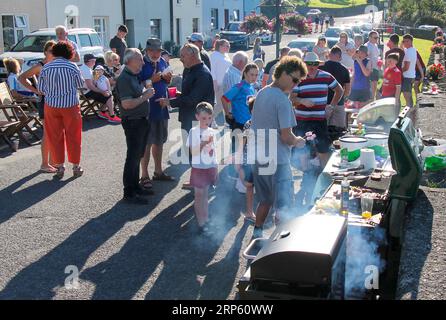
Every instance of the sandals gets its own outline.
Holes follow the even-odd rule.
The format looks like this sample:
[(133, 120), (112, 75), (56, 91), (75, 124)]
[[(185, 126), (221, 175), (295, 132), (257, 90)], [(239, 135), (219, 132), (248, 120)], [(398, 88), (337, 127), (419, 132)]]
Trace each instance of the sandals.
[(57, 170), (54, 176), (55, 179), (60, 180), (64, 177), (65, 169), (65, 167), (61, 166), (56, 168)]
[(73, 169), (73, 176), (74, 178), (78, 178), (82, 176), (84, 172), (85, 171), (81, 168), (83, 167), (78, 166), (74, 166)]
[(166, 175), (163, 171), (161, 174), (157, 174), (155, 171), (153, 175), (153, 180), (156, 181), (175, 181), (175, 178), (171, 177), (172, 176)]
[(142, 179), (141, 177), (139, 184), (141, 188), (145, 190), (151, 189), (153, 188), (152, 179), (151, 181), (150, 177), (143, 177)]

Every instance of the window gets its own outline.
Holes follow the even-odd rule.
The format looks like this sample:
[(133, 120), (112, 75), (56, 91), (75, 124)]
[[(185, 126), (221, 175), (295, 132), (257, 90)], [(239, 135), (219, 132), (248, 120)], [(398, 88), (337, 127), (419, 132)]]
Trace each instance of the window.
[(3, 29), (3, 43), (1, 43), (0, 48), (2, 45), (5, 51), (9, 51), (14, 45), (16, 43), (21, 40), (28, 31), (28, 27), (27, 18), (25, 15), (16, 15), (18, 16), (10, 15), (2, 15), (0, 21), (0, 29)]
[(212, 8), (211, 11), (211, 30), (217, 30), (219, 28), (218, 13), (218, 9), (214, 8)]
[(79, 17), (77, 16), (67, 16), (67, 21), (66, 23), (67, 29), (71, 29), (78, 28), (79, 22)]
[(100, 38), (100, 41), (104, 44), (106, 44), (108, 39), (109, 39), (108, 30), (108, 17), (94, 17), (93, 19), (94, 23), (93, 23), (95, 31), (97, 32)]
[(161, 39), (161, 19), (151, 19), (150, 22), (150, 33), (151, 37), (155, 37), (156, 38)]
[(92, 46), (90, 38), (88, 34), (79, 34), (80, 46), (83, 47), (90, 47)]
[(234, 19), (232, 20), (236, 21), (240, 21), (240, 10), (234, 10), (233, 15), (234, 15)]
[(99, 35), (97, 34), (92, 33), (91, 35), (90, 33), (90, 38), (92, 46), (97, 46), (99, 47), (103, 45), (103, 43)]
[(182, 0), (177, 0), (177, 2), (176, 0), (177, 4), (182, 4)]
[(194, 33), (199, 32), (199, 19), (197, 18), (193, 18), (192, 21), (192, 32)]
[(200, 4), (200, 0), (196, 0), (196, 6), (199, 6)]
[(77, 44), (78, 44), (77, 41), (77, 39), (75, 35), (68, 35), (68, 39), (73, 42)]

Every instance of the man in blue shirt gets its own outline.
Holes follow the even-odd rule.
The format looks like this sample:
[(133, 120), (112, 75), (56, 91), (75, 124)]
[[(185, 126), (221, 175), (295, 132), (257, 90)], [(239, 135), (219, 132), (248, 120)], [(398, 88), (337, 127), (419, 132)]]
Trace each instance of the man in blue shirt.
[(155, 171), (153, 175), (153, 180), (164, 181), (172, 181), (175, 179), (163, 173), (162, 166), (163, 145), (167, 142), (168, 134), (168, 125), (169, 113), (167, 108), (162, 108), (157, 100), (167, 97), (168, 86), (172, 78), (172, 74), (167, 62), (161, 56), (162, 49), (160, 40), (156, 38), (151, 38), (147, 40), (144, 61), (144, 65), (139, 77), (140, 81), (144, 83), (147, 87), (152, 86), (155, 90), (155, 94), (150, 100), (149, 131), (146, 151), (144, 157), (141, 161), (142, 172), (141, 185), (145, 188), (150, 188), (152, 187), (148, 171), (148, 167), (150, 160), (150, 154), (153, 154), (155, 165)]

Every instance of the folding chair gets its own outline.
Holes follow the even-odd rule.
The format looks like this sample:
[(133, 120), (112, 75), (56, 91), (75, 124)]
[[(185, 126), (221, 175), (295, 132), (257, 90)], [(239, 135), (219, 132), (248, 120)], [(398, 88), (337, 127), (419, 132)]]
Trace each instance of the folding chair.
[(23, 134), (23, 130), (25, 130), (34, 137), (40, 142), (41, 138), (37, 135), (36, 131), (37, 131), (36, 123), (39, 123), (42, 127), (42, 124), (39, 119), (35, 117), (29, 116), (24, 112), (20, 105), (6, 105), (0, 104), (0, 111), (3, 111), (4, 116), (6, 117), (7, 121), (12, 122), (18, 122), (17, 130), (16, 131), (19, 136), (19, 138), (23, 140), (26, 144), (31, 145), (33, 144), (26, 138), (27, 137)]
[(82, 117), (87, 118), (85, 117), (92, 116), (97, 116), (98, 112), (102, 109), (103, 104), (88, 98), (85, 95), (85, 89), (80, 87), (79, 91), (80, 103), (81, 113)]
[(13, 97), (12, 93), (9, 87), (5, 81), (5, 85), (0, 88), (1, 92), (1, 96), (0, 99), (3, 100), (2, 103), (7, 104), (18, 104), (26, 111), (34, 116), (38, 116), (37, 100), (36, 98), (30, 97), (25, 97), (18, 99)]
[(13, 151), (15, 151), (14, 145), (10, 139), (13, 136), (20, 131), (19, 124), (20, 126), (20, 122), (16, 121), (12, 121), (2, 120), (0, 118), (0, 138), (6, 142)]

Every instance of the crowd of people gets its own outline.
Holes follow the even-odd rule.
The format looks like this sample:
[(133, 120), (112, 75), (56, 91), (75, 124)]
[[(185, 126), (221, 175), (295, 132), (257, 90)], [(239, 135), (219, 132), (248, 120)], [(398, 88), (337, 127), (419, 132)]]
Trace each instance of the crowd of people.
[[(293, 186), (292, 165), (310, 175), (314, 173), (313, 167), (323, 168), (329, 159), (332, 142), (343, 134), (347, 126), (345, 112), (346, 107), (360, 108), (379, 97), (395, 97), (398, 108), (402, 92), (408, 106), (413, 106), (412, 89), (425, 75), (424, 63), (413, 44), (412, 35), (404, 35), (401, 46), (399, 35), (391, 35), (383, 64), (378, 46), (378, 33), (371, 30), (367, 43), (358, 38), (351, 42), (346, 33), (341, 33), (338, 43), (330, 50), (324, 37), (319, 39), (312, 52), (303, 52), (298, 49), (282, 48), (279, 57), (264, 65), (264, 52), (256, 41), (252, 59), (242, 50), (229, 57), (230, 43), (224, 39), (216, 39), (211, 55), (204, 48), (204, 37), (198, 33), (192, 34), (180, 50), (180, 60), (184, 66), (181, 89), (172, 95), (169, 89), (174, 74), (169, 62), (171, 54), (163, 49), (160, 39), (149, 38), (143, 51), (127, 47), (125, 40), (128, 29), (120, 25), (116, 36), (110, 41), (111, 51), (106, 53), (104, 65), (98, 65), (96, 56), (85, 54), (81, 68), (76, 65), (80, 58), (77, 46), (67, 38), (67, 30), (63, 27), (56, 27), (57, 41), (49, 41), (44, 47), (45, 59), (20, 75), (20, 66), (13, 60), (4, 62), (9, 74), (8, 81), (14, 95), (34, 95), (40, 97), (40, 116), (44, 121), (44, 138), (42, 142), (42, 171), (54, 173), (59, 180), (64, 176), (66, 152), (75, 177), (80, 177), (84, 171), (81, 164), (82, 121), (78, 91), (81, 87), (85, 96), (100, 103), (103, 108), (98, 115), (109, 122), (122, 124), (126, 140), (127, 150), (123, 176), (123, 201), (134, 204), (148, 205), (154, 181), (175, 181), (163, 171), (163, 148), (169, 138), (169, 108), (178, 108), (182, 132), (182, 151), (189, 155), (187, 159), (192, 168), (190, 179), (182, 188), (194, 189), (197, 221), (201, 231), (208, 230), (208, 193), (218, 181), (217, 143), (224, 125), (234, 131), (239, 142), (233, 150), (236, 160), (236, 189), (246, 194), (245, 218), (255, 223), (255, 236), (261, 235), (264, 222), (271, 208), (275, 208), (275, 222), (280, 221), (282, 211), (288, 213), (297, 205), (309, 204), (311, 192), (296, 200)], [(154, 171), (151, 178), (147, 167), (153, 155)], [(254, 209), (254, 187), (260, 204)], [(259, 157), (260, 144), (264, 153), (274, 158)], [(383, 78), (382, 88), (377, 88), (381, 73)], [(254, 163), (247, 160), (254, 149)], [(32, 85), (29, 78), (36, 78), (37, 85)], [(318, 138), (310, 144), (308, 136)], [(307, 191), (312, 189), (303, 182)]]

